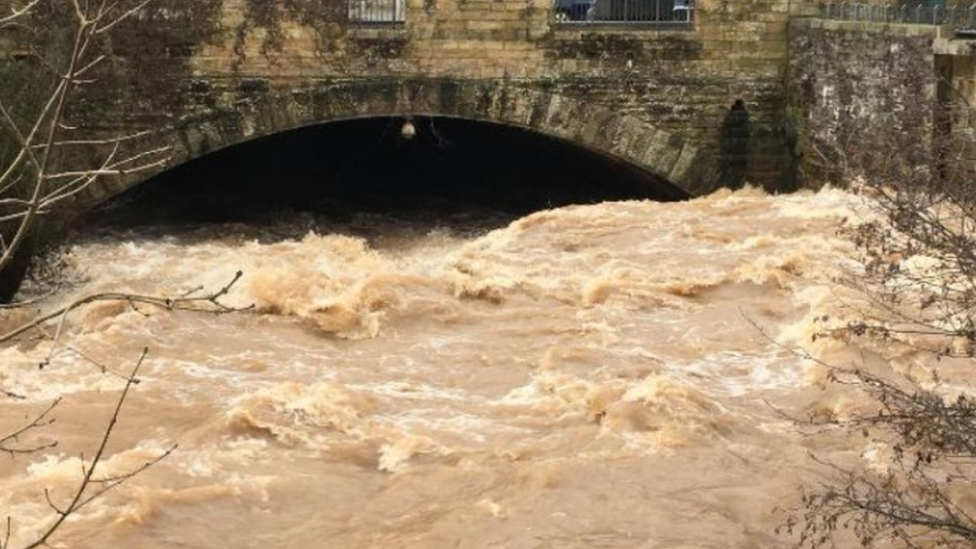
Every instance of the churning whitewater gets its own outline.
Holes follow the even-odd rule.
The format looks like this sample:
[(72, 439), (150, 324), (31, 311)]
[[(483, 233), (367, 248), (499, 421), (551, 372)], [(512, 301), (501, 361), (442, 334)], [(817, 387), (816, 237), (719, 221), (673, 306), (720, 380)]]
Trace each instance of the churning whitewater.
[[(54, 546), (76, 548), (546, 548), (770, 548), (787, 544), (773, 532), (782, 517), (773, 510), (795, 504), (797, 486), (820, 475), (807, 456), (812, 447), (827, 460), (870, 459), (858, 444), (839, 432), (802, 436), (782, 414), (841, 413), (857, 403), (844, 389), (824, 388), (824, 369), (788, 351), (797, 346), (841, 364), (865, 353), (836, 341), (811, 341), (817, 317), (834, 314), (855, 298), (834, 280), (852, 268), (852, 245), (837, 234), (840, 224), (861, 209), (853, 195), (836, 190), (773, 197), (750, 189), (678, 203), (621, 202), (569, 207), (535, 213), (494, 231), (468, 234), (373, 220), (388, 229), (364, 236), (297, 219), (264, 228), (224, 225), (185, 230), (103, 233), (75, 245), (67, 255), (69, 278), (78, 282), (37, 306), (50, 311), (84, 294), (106, 290), (175, 295), (202, 284), (212, 290), (245, 273), (224, 302), (253, 310), (221, 316), (165, 312), (122, 304), (97, 305), (69, 318), (53, 362), (40, 370), (51, 344), (27, 341), (0, 349), (0, 388), (28, 399), (0, 398), (0, 432), (6, 432), (59, 396), (64, 398), (44, 439), (60, 443), (38, 455), (0, 461), (0, 511), (11, 516), (14, 548), (54, 520), (43, 491), (57, 502), (69, 496), (109, 417), (127, 373), (147, 345), (151, 350), (102, 465), (106, 477), (133, 469), (177, 443), (174, 454), (83, 509), (60, 533)], [(8, 313), (4, 329), (24, 319)]]

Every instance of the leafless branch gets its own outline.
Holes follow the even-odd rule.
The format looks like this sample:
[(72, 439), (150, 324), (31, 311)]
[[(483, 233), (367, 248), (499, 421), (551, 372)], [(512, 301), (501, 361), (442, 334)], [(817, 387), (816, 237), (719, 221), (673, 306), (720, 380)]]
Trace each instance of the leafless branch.
[[(845, 318), (818, 319), (819, 328), (812, 338), (830, 338), (850, 343), (867, 342), (883, 351), (895, 344), (936, 360), (951, 358), (976, 360), (976, 188), (971, 184), (974, 171), (972, 144), (966, 154), (946, 135), (926, 142), (910, 127), (864, 136), (861, 128), (838, 129), (845, 136), (861, 135), (879, 150), (899, 151), (897, 155), (863, 169), (872, 159), (868, 151), (858, 151), (858, 139), (838, 139), (839, 148), (817, 152), (828, 169), (849, 179), (864, 176), (860, 189), (877, 218), (871, 221), (847, 224), (841, 232), (854, 243), (864, 271), (842, 280), (864, 300), (860, 306), (845, 312)], [(827, 472), (820, 485), (804, 487), (799, 507), (789, 511), (781, 531), (793, 535), (798, 547), (816, 548), (841, 546), (837, 533), (845, 530), (862, 547), (976, 549), (976, 521), (959, 499), (957, 487), (969, 487), (976, 478), (976, 401), (965, 393), (951, 397), (941, 394), (937, 369), (935, 387), (923, 388), (910, 379), (869, 373), (857, 368), (837, 368), (803, 351), (787, 350), (828, 368), (827, 383), (856, 389), (864, 397), (859, 411), (844, 418), (829, 416), (814, 418), (818, 428), (860, 433), (866, 441), (884, 445), (890, 452), (877, 467), (840, 467), (815, 456), (811, 458)], [(925, 120), (934, 115), (917, 104), (901, 115), (907, 120)], [(976, 116), (970, 104), (961, 101), (952, 116), (966, 116), (970, 128)]]
[[(72, 0), (77, 28), (72, 50), (66, 61), (66, 68), (57, 74), (57, 83), (46, 103), (35, 118), (28, 131), (22, 131), (0, 97), (0, 126), (20, 145), (20, 150), (11, 163), (0, 171), (0, 188), (7, 192), (22, 184), (26, 174), (28, 191), (14, 201), (4, 201), (7, 210), (0, 217), (0, 222), (16, 224), (16, 228), (7, 235), (0, 248), (0, 272), (9, 266), (30, 234), (37, 218), (51, 211), (57, 203), (81, 193), (102, 176), (124, 176), (161, 167), (168, 162), (165, 149), (155, 149), (132, 154), (120, 160), (115, 159), (119, 144), (141, 136), (141, 132), (112, 140), (64, 139), (62, 133), (73, 130), (64, 121), (65, 109), (76, 87), (86, 82), (82, 77), (105, 59), (104, 55), (92, 52), (96, 36), (105, 33), (146, 7), (152, 0), (139, 1), (133, 6), (124, 8), (117, 2), (80, 3)], [(53, 149), (69, 146), (98, 146), (113, 143), (113, 151), (98, 168), (69, 169), (52, 165)], [(40, 1), (35, 0), (0, 21), (18, 19), (27, 15)], [(67, 180), (51, 189), (51, 183)]]
[(27, 544), (23, 549), (33, 549), (47, 546), (53, 536), (63, 525), (65, 521), (90, 503), (166, 458), (175, 450), (176, 446), (171, 447), (152, 459), (147, 461), (140, 466), (123, 474), (110, 477), (97, 477), (96, 473), (105, 456), (105, 451), (118, 423), (122, 409), (133, 386), (140, 383), (138, 375), (148, 353), (148, 349), (144, 349), (131, 372), (120, 395), (117, 400), (111, 416), (104, 430), (97, 449), (88, 466), (83, 465), (83, 475), (69, 502), (63, 506), (59, 506), (54, 503), (49, 492), (45, 490), (45, 498), (56, 516), (52, 523), (32, 542)]
[(20, 9), (11, 8), (11, 13), (6, 16), (0, 16), (0, 24), (5, 24), (13, 22), (15, 20), (25, 16), (35, 7), (39, 4), (41, 0), (32, 0)]
[(61, 398), (55, 400), (45, 409), (22, 427), (9, 434), (0, 437), (0, 453), (5, 453), (12, 457), (15, 455), (30, 454), (38, 452), (55, 447), (57, 442), (51, 442), (24, 446), (20, 444), (20, 439), (25, 436), (52, 424), (54, 420), (49, 417), (51, 413), (60, 403)]
[[(108, 58), (100, 50), (104, 35), (148, 6), (154, 0), (67, 0), (69, 25), (63, 29), (71, 35), (66, 56), (53, 60), (42, 45), (31, 43), (24, 46), (49, 81), (36, 85), (42, 98), (33, 115), (14, 111), (14, 106), (0, 96), (0, 135), (15, 146), (13, 154), (0, 165), (0, 223), (4, 225), (0, 238), (0, 274), (8, 269), (34, 229), (38, 219), (92, 186), (100, 177), (121, 177), (159, 168), (168, 162), (168, 148), (139, 149), (139, 140), (151, 134), (143, 131), (109, 138), (80, 135), (66, 115), (79, 87), (93, 82), (93, 73)], [(221, 302), (243, 274), (239, 273), (225, 286), (206, 295), (197, 290), (172, 297), (107, 292), (83, 297), (57, 310), (44, 314), (1, 338), (6, 343), (29, 331), (53, 343), (45, 363), (49, 363), (59, 347), (76, 354), (102, 372), (117, 376), (126, 382), (102, 434), (96, 451), (89, 461), (82, 456), (81, 479), (68, 501), (59, 502), (55, 493), (45, 490), (43, 495), (55, 517), (37, 538), (20, 549), (48, 547), (57, 531), (72, 517), (91, 502), (166, 458), (175, 449), (175, 445), (137, 467), (121, 474), (99, 475), (108, 443), (117, 427), (124, 406), (147, 356), (145, 349), (128, 376), (120, 373), (78, 347), (61, 341), (69, 314), (90, 303), (118, 301), (170, 311), (183, 310), (219, 314), (240, 310)], [(59, 398), (12, 433), (0, 435), (0, 452), (13, 457), (45, 451), (57, 442), (30, 442), (51, 424)], [(41, 0), (22, 0), (11, 5), (7, 13), (0, 14), (0, 28), (31, 29), (33, 14), (43, 8)], [(0, 549), (11, 549), (12, 520), (8, 516), (0, 544)], [(0, 389), (0, 396), (23, 401), (26, 396)], [(22, 307), (39, 301), (35, 300), (0, 307)], [(79, 165), (63, 159), (88, 158)]]
[(243, 276), (243, 271), (238, 271), (230, 282), (215, 292), (206, 295), (171, 298), (167, 297), (109, 292), (89, 295), (83, 297), (67, 305), (31, 321), (1, 336), (0, 343), (10, 341), (25, 333), (40, 327), (53, 320), (58, 321), (54, 339), (59, 338), (69, 314), (80, 307), (97, 302), (123, 302), (133, 305), (146, 305), (168, 311), (191, 311), (215, 314), (225, 314), (249, 309), (253, 307), (237, 308), (226, 305), (220, 301)]

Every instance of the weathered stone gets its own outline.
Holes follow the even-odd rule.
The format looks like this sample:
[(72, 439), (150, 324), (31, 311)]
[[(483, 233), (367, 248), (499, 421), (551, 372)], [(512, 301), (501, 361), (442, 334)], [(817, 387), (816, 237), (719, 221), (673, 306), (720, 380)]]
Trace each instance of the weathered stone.
[[(922, 25), (904, 25), (812, 19), (795, 19), (790, 24), (790, 56), (787, 75), (788, 91), (787, 112), (792, 122), (792, 134), (804, 179), (810, 182), (836, 181), (858, 173), (891, 177), (895, 161), (906, 163), (905, 170), (917, 169), (919, 163), (933, 169), (947, 153), (958, 158), (962, 150), (972, 150), (974, 143), (956, 129), (967, 124), (970, 108), (962, 118), (952, 111), (951, 96), (964, 95), (974, 70), (965, 66), (971, 63), (976, 49), (964, 44), (968, 41), (945, 42), (938, 27)], [(974, 163), (971, 155), (966, 161), (971, 168)]]
[[(550, 0), (409, 0), (402, 24), (360, 25), (350, 21), (346, 0), (159, 0), (113, 32), (108, 69), (69, 114), (71, 124), (109, 134), (153, 129), (157, 145), (174, 145), (174, 165), (242, 141), (301, 126), (363, 116), (449, 115), (528, 127), (548, 135), (570, 139), (667, 177), (683, 151), (696, 151), (696, 164), (718, 161), (719, 133), (728, 106), (737, 98), (749, 105), (753, 122), (750, 139), (757, 142), (747, 165), (764, 167), (748, 174), (756, 182), (775, 187), (790, 170), (791, 154), (775, 128), (786, 99), (782, 76), (787, 50), (786, 31), (789, 0), (754, 0), (743, 3), (720, 0), (698, 0), (694, 26), (676, 30), (609, 25), (555, 26)], [(146, 172), (93, 190), (86, 203), (93, 203), (152, 174)], [(682, 189), (715, 187), (720, 169), (711, 166), (693, 176), (714, 178), (708, 181), (671, 181)]]

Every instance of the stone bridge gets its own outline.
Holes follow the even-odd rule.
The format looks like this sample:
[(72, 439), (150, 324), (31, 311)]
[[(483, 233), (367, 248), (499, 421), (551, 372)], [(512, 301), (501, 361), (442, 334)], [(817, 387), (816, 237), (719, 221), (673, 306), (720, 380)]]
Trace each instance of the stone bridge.
[[(793, 157), (784, 107), (789, 0), (700, 0), (679, 15), (687, 20), (566, 21), (552, 0), (399, 0), (396, 17), (383, 23), (356, 15), (352, 0), (157, 0), (110, 36), (111, 63), (70, 114), (70, 124), (105, 138), (152, 129), (152, 139), (137, 146), (171, 146), (172, 166), (245, 141), (301, 127), (363, 117), (433, 115), (514, 126), (573, 143), (635, 165), (692, 197), (743, 179), (779, 189), (792, 185)], [(104, 179), (91, 188), (86, 203), (102, 201), (148, 178), (151, 172)], [(682, 0), (640, 0), (666, 3), (671, 14)]]
[[(109, 138), (149, 130), (149, 137), (131, 147), (170, 147), (171, 167), (246, 141), (302, 127), (367, 117), (443, 116), (521, 128), (570, 143), (634, 165), (688, 197), (748, 181), (781, 191), (830, 176), (816, 160), (839, 142), (864, 144), (888, 127), (932, 127), (937, 114), (921, 120), (891, 120), (908, 105), (937, 103), (940, 74), (972, 96), (976, 53), (971, 42), (946, 38), (938, 27), (824, 20), (810, 0), (597, 0), (596, 6), (654, 6), (656, 16), (582, 16), (568, 0), (156, 0), (108, 36), (109, 64), (69, 112), (69, 124), (97, 137)], [(102, 178), (80, 200), (80, 211), (150, 178), (152, 172)], [(0, 73), (30, 75), (31, 57), (15, 55), (30, 37), (0, 32)], [(387, 1), (392, 11), (379, 17), (364, 16), (363, 9)], [(972, 137), (972, 127), (959, 124), (956, 133)], [(884, 144), (878, 144), (876, 153), (888, 154)]]

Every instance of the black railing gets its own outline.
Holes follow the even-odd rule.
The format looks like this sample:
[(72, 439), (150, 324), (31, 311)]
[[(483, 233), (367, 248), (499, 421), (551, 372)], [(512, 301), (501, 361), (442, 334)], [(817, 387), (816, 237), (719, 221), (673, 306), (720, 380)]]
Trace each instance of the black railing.
[(350, 23), (387, 25), (403, 23), (405, 16), (405, 0), (348, 0), (348, 19)]
[(694, 17), (693, 0), (555, 0), (554, 10), (556, 23), (572, 25), (581, 24), (640, 24), (666, 27), (670, 26), (685, 27), (692, 25)]
[(916, 24), (947, 26), (963, 31), (976, 30), (976, 4), (953, 5), (931, 4), (882, 4), (851, 2), (820, 4), (820, 13), (823, 18), (836, 20), (863, 21), (887, 23)]

